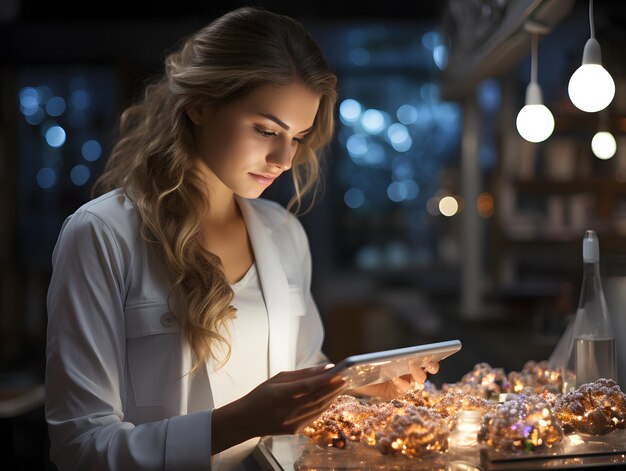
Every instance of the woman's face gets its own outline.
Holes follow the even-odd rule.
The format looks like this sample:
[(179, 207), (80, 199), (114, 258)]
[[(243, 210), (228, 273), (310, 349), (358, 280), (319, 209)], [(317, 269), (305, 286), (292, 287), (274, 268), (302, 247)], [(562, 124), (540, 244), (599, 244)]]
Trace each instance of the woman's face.
[(312, 92), (301, 83), (297, 82), (286, 86), (265, 86), (257, 89), (243, 99), (218, 108), (187, 109), (187, 114), (196, 126), (196, 150), (199, 163), (211, 190), (229, 190), (238, 195), (247, 198), (256, 198), (283, 172), (290, 169), (293, 158), (300, 143), (311, 129), (320, 103), (320, 95)]

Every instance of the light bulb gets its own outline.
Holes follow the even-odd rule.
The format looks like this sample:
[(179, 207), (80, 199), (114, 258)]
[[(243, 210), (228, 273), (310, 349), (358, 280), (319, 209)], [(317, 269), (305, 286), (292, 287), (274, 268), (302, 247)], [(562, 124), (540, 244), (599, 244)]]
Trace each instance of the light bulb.
[(611, 102), (615, 94), (615, 84), (612, 77), (607, 70), (602, 67), (601, 62), (601, 50), (598, 41), (594, 38), (590, 38), (585, 45), (583, 56), (582, 64), (574, 73), (569, 80), (568, 89), (568, 93), (571, 100), (574, 105), (581, 110), (587, 112), (597, 112), (607, 107)]
[(517, 116), (516, 123), (517, 129), (520, 135), (527, 141), (535, 143), (541, 142), (547, 139), (553, 132), (555, 125), (554, 117), (548, 108), (542, 104), (527, 104), (519, 112)]
[(597, 112), (607, 107), (611, 102), (615, 94), (615, 84), (610, 74), (599, 64), (584, 64), (577, 69), (570, 79), (568, 86), (568, 92), (571, 100), (576, 107), (585, 112)]
[(600, 131), (595, 134), (591, 142), (591, 147), (593, 152), (596, 157), (600, 159), (605, 160), (609, 159), (615, 155), (617, 148), (616, 141), (614, 137), (610, 132)]

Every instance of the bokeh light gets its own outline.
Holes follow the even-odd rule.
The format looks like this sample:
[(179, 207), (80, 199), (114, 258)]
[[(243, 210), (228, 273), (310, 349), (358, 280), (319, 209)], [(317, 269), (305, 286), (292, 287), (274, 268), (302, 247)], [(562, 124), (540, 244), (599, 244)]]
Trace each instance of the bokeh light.
[(73, 107), (78, 110), (85, 111), (90, 106), (91, 102), (91, 98), (90, 93), (83, 89), (77, 89), (71, 92), (70, 101)]
[(46, 130), (45, 135), (45, 139), (49, 146), (54, 148), (58, 148), (62, 147), (66, 140), (66, 134), (64, 129), (60, 126), (56, 125), (52, 125)]
[(56, 117), (61, 115), (65, 112), (66, 108), (66, 103), (63, 98), (58, 96), (54, 96), (47, 101), (46, 106), (46, 113), (51, 116)]
[(396, 115), (399, 122), (405, 125), (409, 125), (414, 123), (417, 119), (417, 111), (415, 107), (408, 104), (404, 104), (397, 109)]
[(37, 172), (36, 177), (37, 184), (44, 189), (48, 189), (52, 187), (56, 184), (57, 179), (56, 174), (53, 169), (47, 167), (43, 167)]
[(439, 210), (441, 214), (447, 217), (451, 217), (458, 213), (459, 208), (459, 204), (457, 200), (452, 196), (444, 196), (439, 202)]
[(70, 177), (73, 184), (77, 186), (81, 186), (85, 184), (89, 180), (90, 176), (90, 172), (89, 168), (84, 165), (80, 164), (73, 167), (70, 173)]
[(102, 151), (101, 145), (98, 141), (94, 140), (85, 141), (81, 147), (81, 153), (84, 159), (90, 162), (96, 161), (100, 158)]
[(357, 188), (350, 188), (345, 192), (344, 197), (344, 202), (349, 208), (356, 209), (360, 207), (364, 204), (365, 200), (365, 196), (361, 190)]
[(363, 127), (368, 133), (373, 134), (377, 134), (384, 130), (385, 125), (385, 121), (384, 116), (379, 110), (373, 109), (367, 109), (363, 114), (361, 118), (361, 123)]
[(353, 99), (347, 99), (342, 101), (339, 108), (340, 116), (344, 122), (351, 124), (357, 122), (361, 116), (362, 108), (361, 104), (357, 101)]
[(492, 216), (494, 211), (494, 199), (492, 195), (488, 192), (484, 192), (479, 195), (477, 199), (477, 210), (479, 215), (484, 218), (488, 218)]

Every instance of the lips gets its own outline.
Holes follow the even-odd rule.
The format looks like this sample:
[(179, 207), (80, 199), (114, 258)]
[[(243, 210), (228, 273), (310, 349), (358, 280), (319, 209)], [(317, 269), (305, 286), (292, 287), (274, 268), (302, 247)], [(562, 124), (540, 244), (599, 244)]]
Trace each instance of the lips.
[(268, 185), (272, 183), (277, 177), (279, 175), (272, 175), (258, 174), (250, 173), (251, 176), (258, 182), (264, 185)]

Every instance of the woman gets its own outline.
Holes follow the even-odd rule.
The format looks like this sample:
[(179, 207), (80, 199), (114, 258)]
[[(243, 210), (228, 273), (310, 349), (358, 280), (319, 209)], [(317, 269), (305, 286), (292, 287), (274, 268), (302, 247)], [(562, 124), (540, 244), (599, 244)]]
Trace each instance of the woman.
[(297, 21), (256, 8), (242, 8), (223, 15), (187, 39), (179, 50), (166, 57), (164, 77), (147, 87), (143, 99), (122, 113), (119, 138), (96, 189), (102, 195), (82, 206), (64, 222), (53, 256), (53, 273), (48, 294), (48, 332), (46, 390), (46, 414), (50, 432), (52, 460), (62, 469), (229, 469), (244, 465), (261, 435), (295, 433), (322, 412), (343, 388), (343, 380), (324, 373), (328, 361), (321, 351), (324, 329), (311, 294), (311, 263), (307, 237), (298, 220), (278, 204), (257, 198), (279, 175), (290, 170), (296, 193), (289, 206), (300, 207), (303, 195), (314, 188), (319, 172), (319, 154), (332, 137), (336, 79), (316, 44)]

